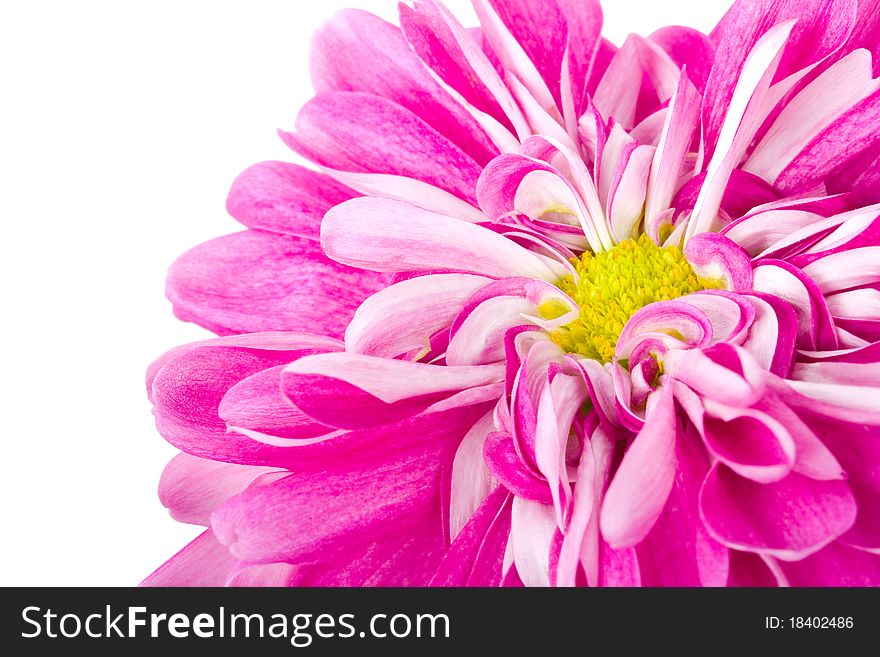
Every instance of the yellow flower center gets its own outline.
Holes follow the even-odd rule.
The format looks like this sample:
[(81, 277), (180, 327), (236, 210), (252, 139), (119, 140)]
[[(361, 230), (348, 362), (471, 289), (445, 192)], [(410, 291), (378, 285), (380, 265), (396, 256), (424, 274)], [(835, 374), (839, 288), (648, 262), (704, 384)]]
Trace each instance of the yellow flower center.
[(581, 257), (572, 260), (577, 272), (577, 280), (571, 275), (565, 277), (556, 284), (580, 306), (579, 318), (551, 333), (551, 339), (566, 352), (579, 354), (606, 363), (612, 361), (618, 338), (626, 323), (635, 312), (653, 302), (671, 300), (700, 290), (723, 287), (721, 281), (699, 279), (687, 261), (681, 249), (675, 246), (661, 247), (644, 234), (635, 239), (625, 240), (609, 250), (598, 253), (585, 252)]

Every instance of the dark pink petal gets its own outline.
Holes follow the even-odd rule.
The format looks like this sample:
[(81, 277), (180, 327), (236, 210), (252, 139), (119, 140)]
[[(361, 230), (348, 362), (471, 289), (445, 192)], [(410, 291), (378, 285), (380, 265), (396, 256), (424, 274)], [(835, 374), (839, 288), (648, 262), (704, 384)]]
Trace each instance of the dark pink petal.
[(807, 423), (839, 461), (847, 475), (847, 483), (856, 501), (858, 512), (855, 522), (848, 532), (842, 536), (840, 540), (851, 545), (865, 548), (876, 549), (880, 548), (880, 429), (863, 425), (842, 423), (811, 413), (804, 413), (803, 416)]
[(295, 133), (281, 133), (285, 143), (301, 155), (322, 166), (345, 171), (383, 173), (414, 178), (445, 190), (466, 201), (474, 203), (476, 184), (481, 168), (473, 159), (452, 142), (412, 112), (389, 100), (371, 94), (356, 92), (332, 92), (316, 96), (303, 107), (297, 117)]
[[(779, 195), (767, 182), (749, 173), (736, 168), (731, 174), (721, 200), (721, 209), (729, 216), (735, 218), (742, 216), (757, 206), (779, 200)], [(687, 181), (678, 191), (672, 203), (672, 207), (679, 211), (694, 208), (699, 193), (706, 179), (706, 173), (701, 173)]]
[(169, 511), (172, 517), (179, 522), (208, 526), (210, 522), (210, 514), (223, 502), (246, 489), (258, 478), (269, 473), (278, 472), (278, 469), (227, 463), (204, 459), (182, 453), (178, 455), (168, 463), (163, 472), (159, 484), (159, 500)]
[(703, 93), (714, 61), (714, 47), (708, 37), (697, 30), (681, 26), (668, 26), (660, 29), (650, 35), (648, 39), (662, 48), (681, 69), (686, 69), (687, 76), (701, 94)]
[(821, 550), (801, 560), (790, 562), (780, 561), (779, 565), (791, 586), (854, 587), (880, 587), (880, 555), (874, 554), (846, 546), (839, 542), (834, 542)]
[(442, 89), (410, 47), (399, 28), (370, 13), (354, 9), (344, 9), (331, 18), (313, 35), (310, 54), (310, 66), (313, 85), (317, 93), (340, 91), (367, 92), (386, 98), (416, 114), (470, 155), (480, 165), (497, 155), (497, 150), (471, 115)]
[(498, 278), (519, 276), (554, 281), (560, 276), (563, 266), (550, 263), (507, 238), (487, 228), (398, 201), (378, 198), (356, 198), (332, 208), (322, 222), (322, 245), (325, 252), (335, 260), (361, 268), (386, 272), (422, 272), (453, 271), (473, 273)]
[(750, 327), (749, 335), (742, 345), (763, 367), (772, 373), (783, 378), (787, 377), (793, 365), (798, 326), (797, 316), (791, 306), (776, 296), (754, 292), (748, 295), (755, 309), (755, 318)]
[[(534, 65), (556, 102), (557, 106), (561, 109), (560, 87), (563, 57), (569, 30), (565, 14), (561, 10), (557, 0), (489, 0), (491, 5), (513, 37)], [(598, 27), (594, 22), (594, 17), (588, 14), (588, 28), (595, 29), (594, 38), (598, 37)]]
[(229, 193), (226, 204), (229, 214), (249, 228), (319, 239), (321, 218), (329, 208), (353, 197), (355, 193), (328, 176), (291, 163), (270, 161), (252, 165), (236, 178)]
[[(514, 130), (499, 103), (484, 81), (471, 64), (448, 23), (443, 11), (431, 0), (426, 2), (416, 1), (411, 7), (403, 3), (399, 4), (400, 24), (407, 41), (419, 57), (447, 84), (478, 110), (486, 113), (504, 125), (507, 129)], [(492, 67), (487, 59), (486, 66)]]
[(359, 303), (367, 296), (386, 284), (384, 276), (353, 269), (331, 261), (322, 252), (319, 244), (312, 239), (251, 230), (217, 238), (192, 249), (180, 257), (169, 269), (166, 292), (178, 317), (193, 322), (220, 334), (282, 330), (318, 332), (332, 336), (341, 336)]
[[(326, 561), (383, 538), (429, 531), (442, 539), (443, 530), (440, 512), (441, 465), (476, 419), (468, 408), (427, 415), (396, 426), (362, 432), (351, 439), (355, 448), (347, 456), (316, 461), (320, 470), (304, 471), (266, 486), (251, 489), (227, 501), (212, 515), (212, 525), (219, 538), (237, 557), (249, 561)], [(477, 410), (481, 416), (486, 411), (484, 407)]]
[[(430, 586), (464, 586), (468, 584), (486, 586), (499, 586), (501, 579), (503, 554), (510, 528), (510, 514), (512, 495), (503, 487), (497, 487), (483, 502), (450, 546), (431, 581)], [(481, 550), (489, 548), (489, 544), (500, 545), (501, 549), (492, 549), (493, 557), (489, 563), (480, 560)], [(483, 575), (481, 583), (470, 582), (477, 571)], [(490, 572), (495, 574), (485, 578)]]
[(556, 0), (568, 24), (568, 43), (569, 71), (571, 78), (571, 87), (576, 110), (581, 110), (591, 69), (595, 67), (595, 55), (600, 43), (603, 18), (600, 3), (596, 0)]
[(848, 530), (854, 523), (856, 516), (856, 503), (845, 481), (818, 481), (793, 473), (779, 482), (762, 484), (741, 477), (725, 466), (719, 464), (714, 467), (707, 478), (700, 496), (701, 512), (710, 534), (717, 540), (731, 548), (756, 551), (789, 559), (799, 559), (819, 549)]
[(219, 542), (211, 529), (205, 531), (139, 584), (144, 587), (216, 587), (225, 586), (229, 574), (236, 565), (237, 560), (224, 545)]
[(509, 434), (498, 432), (489, 434), (484, 444), (483, 455), (488, 469), (503, 486), (517, 496), (522, 498), (534, 500), (548, 505), (553, 503), (549, 485), (538, 473), (524, 464), (515, 450), (513, 440)]
[(732, 587), (775, 587), (779, 585), (778, 579), (761, 556), (754, 553), (735, 550), (729, 550), (729, 568), (727, 586)]
[(792, 195), (809, 191), (830, 174), (844, 166), (862, 152), (877, 145), (880, 136), (873, 128), (880, 119), (880, 91), (876, 91), (851, 107), (815, 136), (791, 161), (779, 174), (775, 181), (776, 187)]
[(703, 417), (703, 433), (706, 445), (713, 455), (741, 476), (763, 483), (778, 481), (792, 471), (796, 456), (796, 444), (784, 425), (769, 415), (752, 409), (738, 409), (711, 403), (707, 400), (705, 404), (707, 412)]
[(462, 403), (480, 403), (490, 398), (495, 391), (493, 384), (501, 384), (504, 368), (500, 365), (465, 367), (442, 366), (345, 353), (309, 355), (289, 365), (282, 374), (281, 385), (285, 395), (301, 410), (319, 422), (346, 429), (356, 429), (386, 425), (420, 413), (429, 407), (462, 391), (485, 389), (490, 393), (486, 398), (464, 399)]
[(699, 437), (691, 428), (679, 432), (675, 446), (675, 476), (673, 485), (662, 511), (648, 534), (635, 548), (642, 586), (723, 586), (727, 578), (728, 564), (727, 548), (720, 545), (708, 535), (699, 516), (698, 495), (710, 465)]
[(263, 333), (215, 339), (178, 348), (161, 357), (148, 371), (147, 387), (159, 432), (176, 447), (193, 455), (208, 459), (255, 465), (277, 465), (284, 462), (284, 448), (267, 444), (239, 434), (228, 432), (226, 423), (220, 418), (218, 408), (224, 396), (234, 385), (252, 375), (277, 366), (289, 363), (306, 354), (342, 349), (341, 343), (332, 339), (301, 334)]

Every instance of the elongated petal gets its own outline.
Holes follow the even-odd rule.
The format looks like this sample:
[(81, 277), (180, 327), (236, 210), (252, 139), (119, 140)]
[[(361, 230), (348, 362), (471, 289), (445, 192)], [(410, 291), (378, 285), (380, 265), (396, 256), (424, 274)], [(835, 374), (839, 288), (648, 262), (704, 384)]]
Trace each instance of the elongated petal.
[(664, 386), (657, 395), (653, 410), (647, 417), (645, 426), (632, 443), (609, 487), (601, 510), (600, 525), (603, 537), (613, 548), (623, 548), (635, 545), (649, 532), (662, 510), (673, 484), (675, 473), (675, 441), (677, 430), (671, 386)]
[(500, 366), (463, 367), (447, 367), (373, 357), (359, 354), (339, 353), (307, 357), (293, 363), (283, 371), (282, 384), (285, 394), (298, 408), (318, 421), (333, 426), (352, 429), (388, 424), (419, 413), (435, 403), (463, 390), (489, 385), (502, 380), (504, 369)]
[(188, 454), (180, 454), (169, 462), (162, 474), (159, 485), (159, 499), (176, 521), (208, 526), (210, 522), (210, 514), (223, 502), (246, 489), (256, 479), (278, 469), (219, 462), (195, 457)]
[(480, 274), (492, 277), (511, 277), (522, 276), (555, 282), (557, 274), (538, 257), (512, 241), (488, 229), (421, 209), (398, 201), (370, 198), (357, 198), (332, 208), (326, 215), (322, 224), (322, 246), (330, 257), (342, 263), (373, 270), (391, 272), (449, 270)]
[(249, 228), (319, 239), (321, 218), (329, 208), (353, 197), (354, 193), (328, 176), (291, 163), (270, 161), (252, 165), (236, 178), (229, 193), (226, 204), (229, 214)]
[(244, 231), (212, 240), (192, 249), (179, 258), (169, 270), (166, 293), (173, 304), (175, 313), (182, 319), (194, 322), (219, 334), (268, 331), (313, 331), (336, 337), (341, 335), (359, 303), (367, 296), (386, 284), (383, 276), (350, 268), (331, 261), (322, 252), (319, 244), (312, 239), (258, 231)]
[(312, 37), (310, 64), (312, 80), (317, 93), (340, 91), (368, 92), (387, 98), (416, 114), (460, 147), (480, 164), (484, 164), (498, 152), (473, 118), (439, 86), (410, 47), (399, 28), (367, 12), (348, 8), (336, 14)]
[(345, 333), (347, 352), (391, 358), (411, 352), (427, 351), (431, 336), (443, 328), (448, 327), (459, 313), (466, 300), (482, 287), (492, 281), (488, 278), (464, 274), (437, 274), (409, 279), (386, 288), (366, 299), (357, 310)]
[(317, 95), (302, 108), (297, 118), (295, 133), (280, 133), (286, 144), (301, 155), (322, 166), (346, 171), (384, 173), (414, 178), (445, 190), (468, 202), (475, 202), (474, 190), (481, 168), (470, 156), (412, 112), (391, 101), (372, 94), (356, 92), (333, 92)]
[(188, 586), (203, 587), (210, 586), (217, 587), (226, 585), (228, 575), (237, 564), (237, 560), (226, 547), (219, 542), (211, 529), (205, 531), (140, 583), (141, 587), (177, 587)]

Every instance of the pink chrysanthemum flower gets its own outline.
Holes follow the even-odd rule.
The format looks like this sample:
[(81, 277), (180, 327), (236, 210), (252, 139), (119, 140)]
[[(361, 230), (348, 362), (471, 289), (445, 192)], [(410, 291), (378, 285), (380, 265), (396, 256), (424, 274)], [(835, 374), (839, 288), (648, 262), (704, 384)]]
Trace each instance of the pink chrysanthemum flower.
[[(331, 177), (280, 164), (257, 166), (238, 180), (229, 207), (252, 231), (201, 247), (178, 262), (168, 286), (179, 314), (224, 332), (273, 329), (282, 331), (221, 338), (172, 351), (152, 367), (148, 381), (161, 433), (184, 451), (164, 474), (160, 493), (176, 518), (211, 528), (146, 581), (150, 584), (723, 585), (880, 585), (880, 203), (879, 65), (880, 11), (874, 1), (737, 1), (709, 37), (680, 26), (629, 39), (618, 49), (600, 37), (601, 13), (595, 3), (570, 0), (473, 0), (482, 28), (466, 31), (439, 2), (401, 5), (401, 30), (360, 11), (340, 13), (314, 39), (313, 70), (317, 93), (284, 141)], [(301, 280), (302, 254), (315, 254)]]

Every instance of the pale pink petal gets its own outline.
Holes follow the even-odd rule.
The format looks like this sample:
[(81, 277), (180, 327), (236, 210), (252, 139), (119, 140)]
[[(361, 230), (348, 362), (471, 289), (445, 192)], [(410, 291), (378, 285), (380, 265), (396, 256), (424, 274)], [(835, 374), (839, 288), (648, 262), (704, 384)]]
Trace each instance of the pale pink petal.
[(219, 542), (211, 529), (205, 531), (140, 583), (142, 587), (214, 587), (225, 586), (229, 572), (236, 566), (237, 560), (226, 547)]
[(537, 256), (510, 240), (490, 230), (454, 218), (423, 210), (402, 202), (375, 198), (357, 198), (332, 208), (326, 215), (322, 224), (322, 246), (328, 255), (339, 262), (376, 271), (395, 272), (449, 270), (475, 273), (497, 278), (523, 276), (555, 282), (559, 275)]
[(650, 398), (645, 426), (634, 439), (610, 484), (601, 509), (600, 524), (603, 538), (614, 548), (623, 548), (635, 545), (650, 531), (664, 507), (675, 477), (675, 444), (677, 425), (671, 386), (664, 386)]
[(364, 300), (356, 312), (345, 332), (346, 350), (353, 353), (392, 358), (412, 352), (417, 354), (426, 353), (430, 348), (430, 338), (438, 331), (452, 324), (467, 299), (482, 287), (491, 282), (489, 278), (464, 274), (438, 274), (408, 279), (380, 291)]
[(159, 500), (169, 511), (172, 517), (179, 522), (208, 526), (210, 522), (210, 514), (224, 501), (248, 488), (255, 480), (265, 474), (279, 471), (279, 469), (235, 464), (203, 459), (186, 454), (179, 454), (167, 464), (160, 479), (159, 486)]
[(484, 444), (489, 433), (495, 430), (493, 415), (490, 411), (469, 430), (456, 450), (450, 477), (449, 512), (450, 536), (455, 538), (497, 484), (484, 462), (483, 457)]
[(551, 544), (556, 527), (553, 510), (551, 506), (518, 497), (514, 497), (512, 507), (511, 530), (510, 537), (516, 570), (525, 585), (531, 587), (545, 587), (550, 585), (549, 573)]

